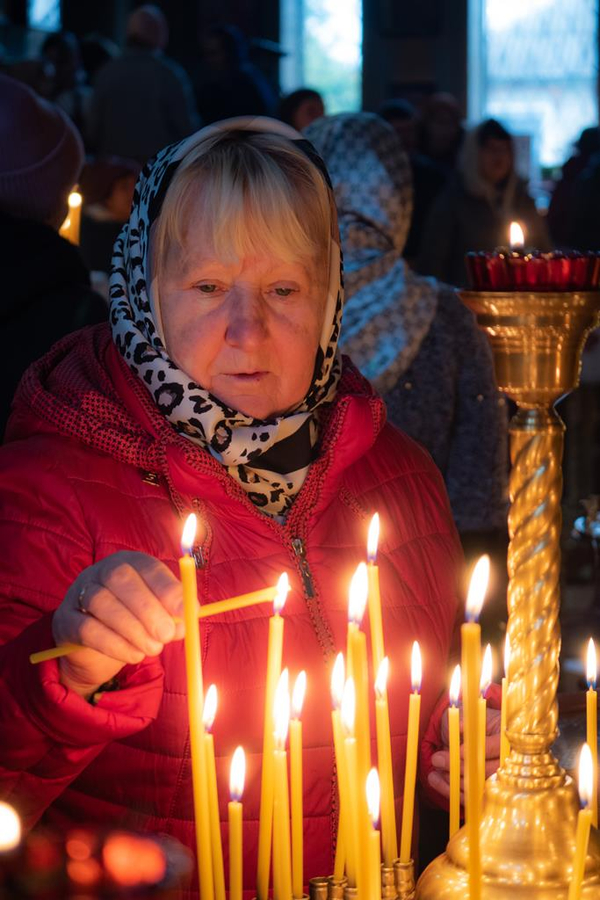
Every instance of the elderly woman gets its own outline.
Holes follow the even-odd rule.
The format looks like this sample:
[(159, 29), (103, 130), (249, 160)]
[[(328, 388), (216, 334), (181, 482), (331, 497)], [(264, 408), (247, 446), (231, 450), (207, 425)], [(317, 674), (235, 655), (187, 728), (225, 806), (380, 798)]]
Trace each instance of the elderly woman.
[[(461, 555), (441, 478), (427, 454), (385, 422), (383, 402), (337, 349), (342, 309), (339, 243), (334, 203), (324, 166), (310, 145), (288, 126), (263, 119), (235, 120), (210, 127), (159, 153), (141, 174), (128, 223), (115, 247), (110, 323), (66, 338), (30, 370), (21, 385), (2, 458), (3, 513), (0, 525), (3, 548), (0, 672), (1, 794), (18, 807), (28, 826), (41, 819), (59, 829), (75, 822), (102, 823), (170, 833), (192, 848), (194, 831), (182, 629), (171, 618), (181, 610), (181, 590), (176, 574), (182, 521), (193, 509), (204, 525), (197, 549), (199, 597), (205, 603), (274, 583), (282, 569), (289, 572), (292, 588), (285, 610), (284, 660), (293, 673), (306, 668), (309, 688), (305, 709), (305, 877), (332, 871), (337, 809), (328, 688), (333, 655), (345, 645), (348, 577), (364, 555), (368, 518), (377, 509), (382, 517), (381, 575), (384, 624), (394, 669), (390, 688), (397, 799), (402, 799), (410, 646), (418, 638), (424, 651), (423, 716), (427, 722), (446, 683), (445, 665), (457, 610), (456, 577)], [(221, 701), (214, 731), (221, 807), (225, 808), (230, 755), (243, 742), (248, 758), (244, 843), (246, 888), (255, 883), (268, 608), (259, 606), (219, 616), (201, 629), (205, 679), (218, 685)], [(66, 640), (86, 648), (34, 668), (28, 662), (29, 652)]]

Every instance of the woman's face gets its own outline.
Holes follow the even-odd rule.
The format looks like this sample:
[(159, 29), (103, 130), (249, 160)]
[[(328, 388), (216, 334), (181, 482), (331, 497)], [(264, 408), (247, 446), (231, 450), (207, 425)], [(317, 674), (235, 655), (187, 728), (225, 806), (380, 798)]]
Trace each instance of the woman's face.
[(261, 420), (283, 413), (302, 401), (311, 384), (325, 307), (325, 280), (316, 262), (312, 264), (301, 261), (286, 262), (267, 254), (244, 258), (233, 263), (218, 258), (211, 237), (203, 226), (201, 210), (196, 207), (189, 218), (184, 247), (170, 250), (159, 281), (160, 306), (167, 350), (173, 361), (197, 383), (233, 409)]
[(494, 138), (489, 138), (479, 149), (479, 168), (481, 176), (487, 181), (494, 185), (498, 184), (507, 178), (512, 169), (513, 159), (511, 142)]

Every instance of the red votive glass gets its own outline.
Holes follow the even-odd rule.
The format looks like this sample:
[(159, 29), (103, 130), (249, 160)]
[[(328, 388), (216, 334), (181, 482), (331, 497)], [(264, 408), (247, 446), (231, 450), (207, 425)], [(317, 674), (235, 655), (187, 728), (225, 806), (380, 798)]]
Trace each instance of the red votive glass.
[(533, 250), (526, 253), (522, 250), (499, 248), (495, 251), (469, 252), (466, 257), (466, 263), (470, 286), (473, 290), (490, 291), (521, 291), (525, 290), (544, 291), (595, 290), (600, 286), (600, 251), (581, 252), (577, 251), (558, 251), (544, 252)]

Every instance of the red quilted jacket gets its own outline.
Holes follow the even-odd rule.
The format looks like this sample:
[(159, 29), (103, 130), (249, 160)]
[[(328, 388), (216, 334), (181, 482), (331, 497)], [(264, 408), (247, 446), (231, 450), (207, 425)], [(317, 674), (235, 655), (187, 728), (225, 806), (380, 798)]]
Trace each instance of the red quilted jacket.
[[(303, 667), (309, 677), (304, 716), (305, 877), (332, 872), (336, 825), (336, 785), (330, 725), (329, 680), (334, 654), (345, 645), (348, 583), (356, 564), (364, 558), (367, 523), (375, 509), (381, 513), (383, 535), (379, 554), (386, 647), (391, 659), (390, 705), (397, 798), (401, 809), (411, 642), (418, 638), (424, 654), (423, 731), (447, 682), (447, 661), (457, 609), (456, 577), (461, 555), (442, 480), (426, 452), (386, 423), (383, 402), (348, 363), (335, 404), (322, 417), (321, 450), (284, 526), (259, 512), (217, 462), (172, 430), (159, 413), (143, 385), (126, 368), (113, 346), (105, 325), (66, 338), (27, 372), (18, 394), (6, 444), (0, 451), (2, 573), (0, 591), (0, 794), (18, 807), (29, 826), (41, 818), (58, 829), (73, 823), (112, 823), (171, 834), (193, 847), (193, 818), (183, 643), (169, 644), (161, 656), (121, 670), (119, 691), (106, 693), (95, 707), (61, 685), (55, 660), (33, 668), (28, 653), (52, 645), (51, 615), (80, 570), (120, 549), (142, 551), (161, 559), (176, 573), (182, 519), (195, 509), (205, 524), (204, 566), (198, 570), (199, 597), (205, 603), (274, 583), (283, 569), (289, 573), (292, 589), (285, 608), (284, 661), (293, 676)], [(265, 669), (269, 607), (264, 605), (211, 619), (201, 630), (205, 684), (218, 684), (219, 708), (214, 728), (224, 845), (230, 757), (237, 743), (244, 744), (248, 763), (244, 808), (245, 883), (250, 892), (255, 881)]]

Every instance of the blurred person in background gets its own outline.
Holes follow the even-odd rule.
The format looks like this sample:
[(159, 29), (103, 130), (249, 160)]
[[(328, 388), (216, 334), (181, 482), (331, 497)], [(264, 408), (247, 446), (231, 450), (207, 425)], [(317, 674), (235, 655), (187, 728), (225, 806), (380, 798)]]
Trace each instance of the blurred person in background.
[(134, 159), (143, 164), (164, 146), (182, 139), (194, 130), (198, 123), (191, 85), (183, 69), (163, 53), (170, 39), (167, 19), (158, 7), (146, 4), (132, 12), (127, 23), (126, 48), (120, 56), (107, 62), (99, 71), (95, 80), (90, 112), (89, 143), (99, 157), (118, 156)]
[(89, 274), (76, 247), (60, 236), (58, 230), (67, 213), (67, 196), (78, 180), (83, 161), (83, 146), (76, 128), (64, 112), (36, 95), (31, 89), (9, 77), (0, 74), (0, 104), (3, 114), (0, 118), (0, 239), (3, 286), (0, 303), (3, 349), (0, 359), (0, 433), (3, 433), (13, 395), (23, 371), (62, 337), (79, 328), (106, 320), (107, 314), (105, 303), (90, 287)]
[(321, 94), (315, 90), (308, 88), (300, 88), (282, 98), (279, 105), (277, 117), (300, 132), (315, 120), (325, 115), (325, 106)]
[(553, 240), (557, 246), (567, 248), (576, 246), (572, 243), (574, 236), (574, 203), (577, 190), (579, 176), (587, 169), (593, 156), (600, 151), (600, 130), (597, 126), (584, 129), (575, 144), (575, 153), (566, 161), (561, 170), (561, 177), (554, 189), (548, 210), (548, 226)]
[(85, 136), (89, 114), (91, 92), (82, 63), (80, 45), (78, 39), (72, 32), (64, 31), (48, 35), (41, 47), (41, 60), (53, 67), (53, 76), (50, 93), (47, 97), (67, 113), (78, 129), (81, 135)]
[(82, 211), (80, 248), (83, 259), (90, 270), (109, 273), (110, 269), (114, 242), (118, 236), (122, 226), (129, 216), (135, 185), (141, 166), (136, 161), (115, 157), (94, 159), (86, 163), (82, 171), (79, 184), (84, 202)]
[(424, 225), (432, 203), (445, 185), (447, 178), (446, 172), (433, 161), (418, 151), (419, 125), (419, 116), (414, 106), (407, 101), (400, 99), (393, 99), (385, 102), (379, 109), (379, 115), (394, 128), (409, 159), (412, 177), (413, 195), (413, 211), (408, 235), (403, 253), (405, 259), (411, 264), (418, 256)]
[(421, 153), (431, 160), (444, 170), (449, 176), (455, 168), (459, 151), (465, 134), (462, 122), (463, 116), (457, 99), (449, 93), (440, 92), (432, 95), (426, 100), (421, 111), (419, 147)]
[(469, 251), (489, 251), (508, 244), (510, 222), (516, 220), (524, 227), (526, 245), (548, 250), (550, 243), (545, 221), (539, 215), (525, 183), (515, 172), (513, 143), (510, 133), (496, 120), (488, 119), (470, 131), (465, 137), (459, 158), (457, 171), (431, 207), (424, 229), (416, 268), (420, 273), (433, 276), (454, 286), (464, 286), (468, 283), (464, 255)]

